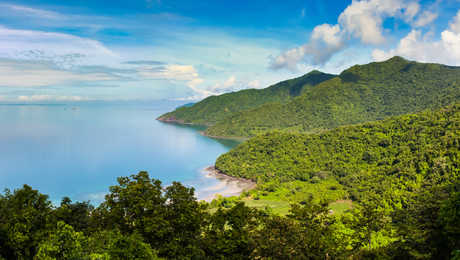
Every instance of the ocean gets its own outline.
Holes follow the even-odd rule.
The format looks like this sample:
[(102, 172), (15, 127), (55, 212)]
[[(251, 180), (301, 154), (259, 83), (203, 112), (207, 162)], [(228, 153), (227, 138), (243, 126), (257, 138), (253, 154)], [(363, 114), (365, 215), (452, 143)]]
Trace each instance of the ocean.
[(142, 171), (148, 171), (151, 177), (162, 181), (165, 186), (176, 180), (196, 189), (197, 198), (205, 198), (218, 191), (212, 187), (218, 187), (219, 181), (205, 176), (203, 169), (213, 164), (219, 155), (228, 151), (237, 143), (232, 141), (214, 139), (200, 135), (202, 128), (168, 124), (156, 121), (155, 117), (173, 109), (178, 104), (171, 102), (135, 102), (130, 103), (87, 103), (65, 104), (26, 104), (0, 105), (0, 188), (13, 190), (26, 184), (48, 195), (54, 204), (59, 204), (62, 197), (67, 196), (76, 201), (89, 201), (96, 205), (102, 201), (110, 186), (115, 185), (118, 176), (127, 176)]

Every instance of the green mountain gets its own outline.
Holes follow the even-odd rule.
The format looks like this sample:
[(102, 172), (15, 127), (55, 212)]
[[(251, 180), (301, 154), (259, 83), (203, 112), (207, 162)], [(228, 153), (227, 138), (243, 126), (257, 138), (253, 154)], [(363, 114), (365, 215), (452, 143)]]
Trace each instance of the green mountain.
[(248, 89), (216, 96), (211, 96), (191, 106), (178, 107), (175, 111), (160, 116), (157, 120), (168, 122), (175, 122), (187, 124), (212, 125), (219, 121), (224, 119), (236, 112), (249, 109), (254, 108), (266, 103), (284, 103), (299, 95), (308, 89), (322, 82), (335, 77), (335, 75), (323, 73), (318, 71), (313, 71), (303, 76), (281, 82), (264, 89)]
[(320, 133), (312, 134), (273, 132), (259, 135), (243, 143), (217, 159), (215, 168), (228, 175), (251, 179), (257, 182), (258, 186), (251, 196), (256, 199), (274, 201), (301, 202), (309, 199), (335, 201), (349, 199), (358, 203), (372, 197), (378, 197), (381, 202), (393, 209), (400, 208), (411, 193), (426, 188), (425, 183), (432, 181), (439, 183), (449, 183), (460, 180), (460, 103), (440, 109), (424, 111), (417, 114), (411, 114), (393, 117), (385, 120), (338, 128)]
[(460, 101), (460, 67), (456, 67), (434, 64), (420, 63), (406, 60), (400, 57), (394, 57), (386, 61), (354, 66), (344, 71), (338, 76), (306, 89), (298, 96), (286, 103), (268, 103), (255, 108), (238, 112), (208, 128), (206, 134), (214, 136), (253, 136), (271, 130), (276, 129), (294, 132), (315, 132), (343, 125), (353, 124), (382, 119), (391, 116), (420, 111), (429, 108), (439, 108)]

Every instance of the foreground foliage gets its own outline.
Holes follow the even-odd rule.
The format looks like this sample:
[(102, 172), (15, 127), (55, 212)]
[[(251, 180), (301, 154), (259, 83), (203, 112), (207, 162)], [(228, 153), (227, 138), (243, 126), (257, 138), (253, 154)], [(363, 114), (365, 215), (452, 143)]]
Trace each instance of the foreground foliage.
[[(425, 259), (448, 259), (458, 254), (460, 233), (459, 225), (460, 182), (446, 183), (432, 183), (411, 195), (403, 210), (397, 210), (389, 214), (378, 200), (370, 200), (340, 217), (330, 213), (326, 203), (314, 203), (311, 199), (303, 205), (294, 204), (287, 216), (273, 215), (268, 211), (247, 207), (240, 201), (231, 206), (221, 206), (211, 215), (206, 203), (195, 201), (193, 190), (176, 183), (169, 187), (162, 193), (158, 181), (150, 178), (145, 171), (127, 178), (120, 178), (118, 186), (113, 186), (104, 203), (95, 209), (87, 203), (72, 203), (66, 198), (59, 207), (53, 207), (44, 195), (26, 185), (12, 193), (7, 192), (0, 196), (0, 259), (157, 259), (161, 258), (176, 259), (302, 259), (349, 258), (355, 259), (380, 258)], [(392, 232), (393, 239), (387, 243), (375, 242), (382, 233)], [(88, 225), (71, 225), (78, 218), (89, 220)], [(70, 213), (63, 217), (62, 211)]]

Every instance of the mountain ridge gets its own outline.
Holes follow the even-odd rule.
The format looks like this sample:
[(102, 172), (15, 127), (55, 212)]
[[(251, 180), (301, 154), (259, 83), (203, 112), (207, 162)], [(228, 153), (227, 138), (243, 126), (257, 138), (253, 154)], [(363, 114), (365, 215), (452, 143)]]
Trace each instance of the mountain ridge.
[(315, 132), (343, 125), (347, 125), (383, 119), (392, 116), (415, 112), (430, 108), (438, 108), (460, 101), (460, 68), (438, 64), (426, 63), (420, 63), (406, 60), (400, 57), (394, 57), (386, 61), (353, 66), (338, 75), (307, 90), (287, 103), (274, 105), (268, 104), (248, 110), (235, 113), (224, 121), (219, 122), (206, 130), (206, 134), (218, 136), (241, 136), (250, 137), (270, 130), (281, 130), (291, 132)]

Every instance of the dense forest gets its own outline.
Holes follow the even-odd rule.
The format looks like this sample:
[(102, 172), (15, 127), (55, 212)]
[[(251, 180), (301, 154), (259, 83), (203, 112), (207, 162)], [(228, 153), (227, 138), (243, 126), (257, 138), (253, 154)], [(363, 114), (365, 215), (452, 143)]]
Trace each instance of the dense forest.
[(282, 130), (286, 132), (317, 132), (341, 126), (383, 119), (392, 116), (421, 111), (430, 108), (439, 108), (460, 101), (460, 67), (455, 67), (436, 64), (420, 63), (406, 60), (397, 56), (383, 62), (375, 62), (364, 65), (355, 65), (336, 76), (315, 71), (298, 78), (282, 82), (268, 88), (259, 90), (251, 89), (209, 97), (189, 107), (183, 107), (159, 117), (159, 120), (191, 124), (201, 124), (209, 127), (205, 133), (210, 136), (231, 137), (250, 137), (273, 130)]
[(217, 96), (211, 96), (191, 106), (178, 107), (175, 111), (161, 115), (158, 119), (162, 121), (201, 125), (211, 125), (237, 112), (254, 108), (267, 103), (285, 103), (312, 87), (322, 82), (335, 77), (335, 75), (323, 73), (318, 71), (313, 71), (301, 77), (281, 82), (264, 89), (248, 89), (236, 92), (228, 93)]
[[(385, 120), (338, 128), (320, 133), (310, 134), (275, 132), (260, 135), (245, 142), (217, 159), (215, 168), (229, 175), (252, 179), (258, 183), (257, 189), (245, 194), (250, 199), (268, 202), (279, 201), (294, 202), (304, 204), (327, 202), (329, 205), (349, 201), (350, 206), (343, 215), (348, 215), (355, 208), (370, 207), (381, 216), (375, 220), (380, 230), (374, 230), (369, 235), (374, 241), (369, 240), (370, 247), (387, 245), (392, 248), (396, 244), (413, 243), (421, 248), (411, 253), (413, 258), (448, 258), (448, 255), (432, 257), (433, 248), (428, 247), (423, 249), (422, 243), (430, 233), (418, 233), (417, 229), (423, 229), (431, 225), (436, 226), (432, 221), (440, 218), (438, 209), (427, 209), (431, 203), (438, 203), (459, 192), (460, 168), (460, 105), (456, 104), (434, 111), (430, 110), (418, 113), (394, 117)], [(460, 249), (460, 229), (451, 232), (453, 247)], [(460, 225), (460, 206), (459, 202), (451, 212), (457, 217), (451, 219), (456, 227)], [(229, 203), (224, 198), (222, 203)]]
[(12, 192), (7, 190), (0, 197), (0, 259), (245, 259), (373, 259), (377, 258), (426, 259), (460, 259), (459, 228), (460, 183), (432, 180), (426, 183), (423, 189), (414, 190), (401, 209), (389, 211), (380, 199), (370, 200), (341, 215), (331, 214), (326, 202), (318, 203), (310, 201), (303, 205), (293, 204), (287, 216), (281, 216), (246, 206), (241, 201), (231, 205), (219, 205), (215, 208), (204, 202), (197, 202), (192, 188), (183, 187), (179, 182), (163, 188), (158, 180), (151, 179), (145, 171), (132, 176), (119, 178), (117, 186), (112, 186), (103, 203), (96, 209), (87, 202), (73, 202), (65, 197), (59, 206), (53, 206), (46, 196), (26, 185)]
[[(278, 132), (258, 136), (240, 145), (217, 160), (216, 167), (228, 174), (257, 180), (258, 189), (243, 194), (240, 198), (221, 198), (210, 203), (197, 201), (193, 189), (176, 182), (167, 187), (162, 187), (161, 182), (150, 178), (146, 172), (118, 178), (118, 184), (111, 187), (103, 202), (96, 208), (88, 202), (73, 202), (68, 198), (63, 198), (59, 206), (52, 205), (47, 196), (27, 186), (0, 194), (0, 259), (276, 259), (460, 259), (460, 174), (459, 170), (460, 140), (460, 104), (436, 110), (395, 117), (382, 121), (338, 128), (318, 134), (293, 134)], [(251, 197), (254, 201), (266, 198), (292, 201), (288, 214), (279, 215), (268, 208), (260, 209), (246, 206), (243, 197)], [(349, 199), (353, 205), (340, 213), (331, 210), (330, 206), (334, 201)], [(322, 192), (312, 192), (314, 187), (327, 188)]]

